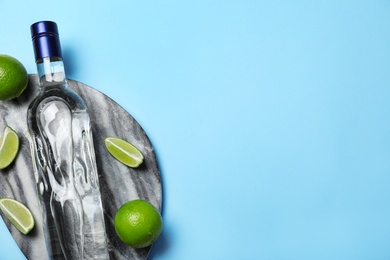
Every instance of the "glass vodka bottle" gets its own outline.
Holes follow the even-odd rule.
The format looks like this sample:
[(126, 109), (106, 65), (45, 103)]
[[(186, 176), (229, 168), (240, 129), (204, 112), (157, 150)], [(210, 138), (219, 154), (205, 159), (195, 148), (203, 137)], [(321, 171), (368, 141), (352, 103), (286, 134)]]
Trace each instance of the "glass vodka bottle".
[(58, 31), (56, 23), (48, 21), (36, 22), (31, 27), (32, 38), (39, 79), (39, 92), (29, 106), (27, 115), (29, 131), (31, 136), (31, 146), (38, 191), (43, 209), (44, 229), (47, 248), (50, 259), (109, 259), (106, 240), (105, 225), (94, 150), (90, 122), (85, 103), (68, 85), (65, 76)]

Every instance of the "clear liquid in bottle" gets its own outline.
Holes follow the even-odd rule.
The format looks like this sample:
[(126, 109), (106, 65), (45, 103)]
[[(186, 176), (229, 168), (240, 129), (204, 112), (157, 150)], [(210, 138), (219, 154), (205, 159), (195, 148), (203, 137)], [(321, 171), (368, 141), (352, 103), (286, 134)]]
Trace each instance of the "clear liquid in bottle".
[(41, 201), (44, 223), (44, 229), (49, 259), (109, 259), (103, 210), (98, 178), (94, 148), (89, 116), (84, 101), (68, 85), (66, 81), (59, 42), (57, 27), (55, 22), (37, 22), (31, 26), (40, 86), (39, 93), (31, 103), (27, 112), (28, 125), (31, 137), (31, 146), (39, 196)]

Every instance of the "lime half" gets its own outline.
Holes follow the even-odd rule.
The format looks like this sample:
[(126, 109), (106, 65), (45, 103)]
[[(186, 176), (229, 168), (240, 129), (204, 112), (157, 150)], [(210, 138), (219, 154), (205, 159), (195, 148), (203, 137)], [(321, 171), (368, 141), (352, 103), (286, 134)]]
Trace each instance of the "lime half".
[(1, 210), (4, 214), (17, 229), (22, 233), (26, 235), (27, 234), (32, 230), (35, 224), (35, 222), (30, 210), (23, 204), (20, 202), (16, 200), (9, 198), (1, 198), (0, 201), (0, 208)]
[(108, 150), (111, 154), (111, 155), (124, 164), (130, 167), (136, 168), (137, 167), (142, 163), (144, 158), (141, 152), (135, 147), (131, 144), (121, 139), (114, 137), (107, 137), (105, 140), (105, 145)]
[(17, 134), (11, 127), (7, 126), (4, 131), (3, 135), (0, 139), (0, 169), (4, 169), (12, 163), (16, 156), (19, 148), (19, 138)]

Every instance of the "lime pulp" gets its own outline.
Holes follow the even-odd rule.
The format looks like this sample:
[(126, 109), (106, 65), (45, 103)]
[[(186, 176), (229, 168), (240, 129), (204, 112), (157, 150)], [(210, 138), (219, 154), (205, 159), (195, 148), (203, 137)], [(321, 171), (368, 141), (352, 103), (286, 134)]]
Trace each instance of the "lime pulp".
[(108, 150), (113, 157), (117, 159), (117, 160), (130, 167), (136, 168), (137, 167), (142, 163), (144, 158), (141, 152), (134, 146), (126, 141), (123, 140), (115, 137), (107, 137), (105, 140), (105, 145)]
[(14, 160), (16, 156), (19, 149), (19, 138), (17, 134), (11, 127), (7, 126), (4, 131), (3, 135), (0, 139), (0, 169), (3, 169), (9, 166)]
[(10, 198), (1, 198), (0, 201), (0, 209), (4, 214), (17, 229), (22, 233), (26, 235), (27, 234), (32, 230), (35, 224), (35, 222), (31, 212), (25, 205), (18, 201)]

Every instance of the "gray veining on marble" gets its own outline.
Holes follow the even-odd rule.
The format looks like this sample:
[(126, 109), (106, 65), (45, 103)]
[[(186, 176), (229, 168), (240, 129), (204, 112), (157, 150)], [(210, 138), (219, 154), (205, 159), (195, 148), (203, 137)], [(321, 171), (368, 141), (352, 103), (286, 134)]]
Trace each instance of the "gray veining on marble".
[[(162, 199), (162, 190), (160, 174), (156, 157), (151, 143), (141, 126), (126, 111), (110, 98), (96, 90), (77, 81), (68, 80), (69, 85), (83, 98), (88, 107), (92, 126), (99, 177), (100, 188), (102, 195), (109, 249), (111, 259), (146, 259), (152, 247), (141, 249), (134, 249), (121, 242), (114, 231), (114, 217), (118, 208), (127, 201), (140, 198), (149, 201), (161, 211)], [(40, 259), (47, 259), (45, 243), (42, 228), (42, 219), (31, 158), (29, 136), (27, 128), (26, 115), (28, 105), (38, 88), (37, 75), (29, 75), (29, 85), (23, 95), (13, 101), (0, 101), (0, 132), (9, 124), (20, 136), (20, 150), (14, 163), (7, 168), (0, 171), (0, 197), (8, 197), (16, 199), (22, 202), (30, 208), (36, 221), (36, 225), (33, 231), (26, 236), (22, 234), (12, 226), (8, 220), (3, 218), (12, 235), (26, 257), (31, 260)], [(130, 168), (120, 163), (111, 156), (104, 146), (104, 139), (108, 136), (113, 136), (121, 138), (131, 143), (141, 151), (145, 158), (143, 164), (137, 169)]]

